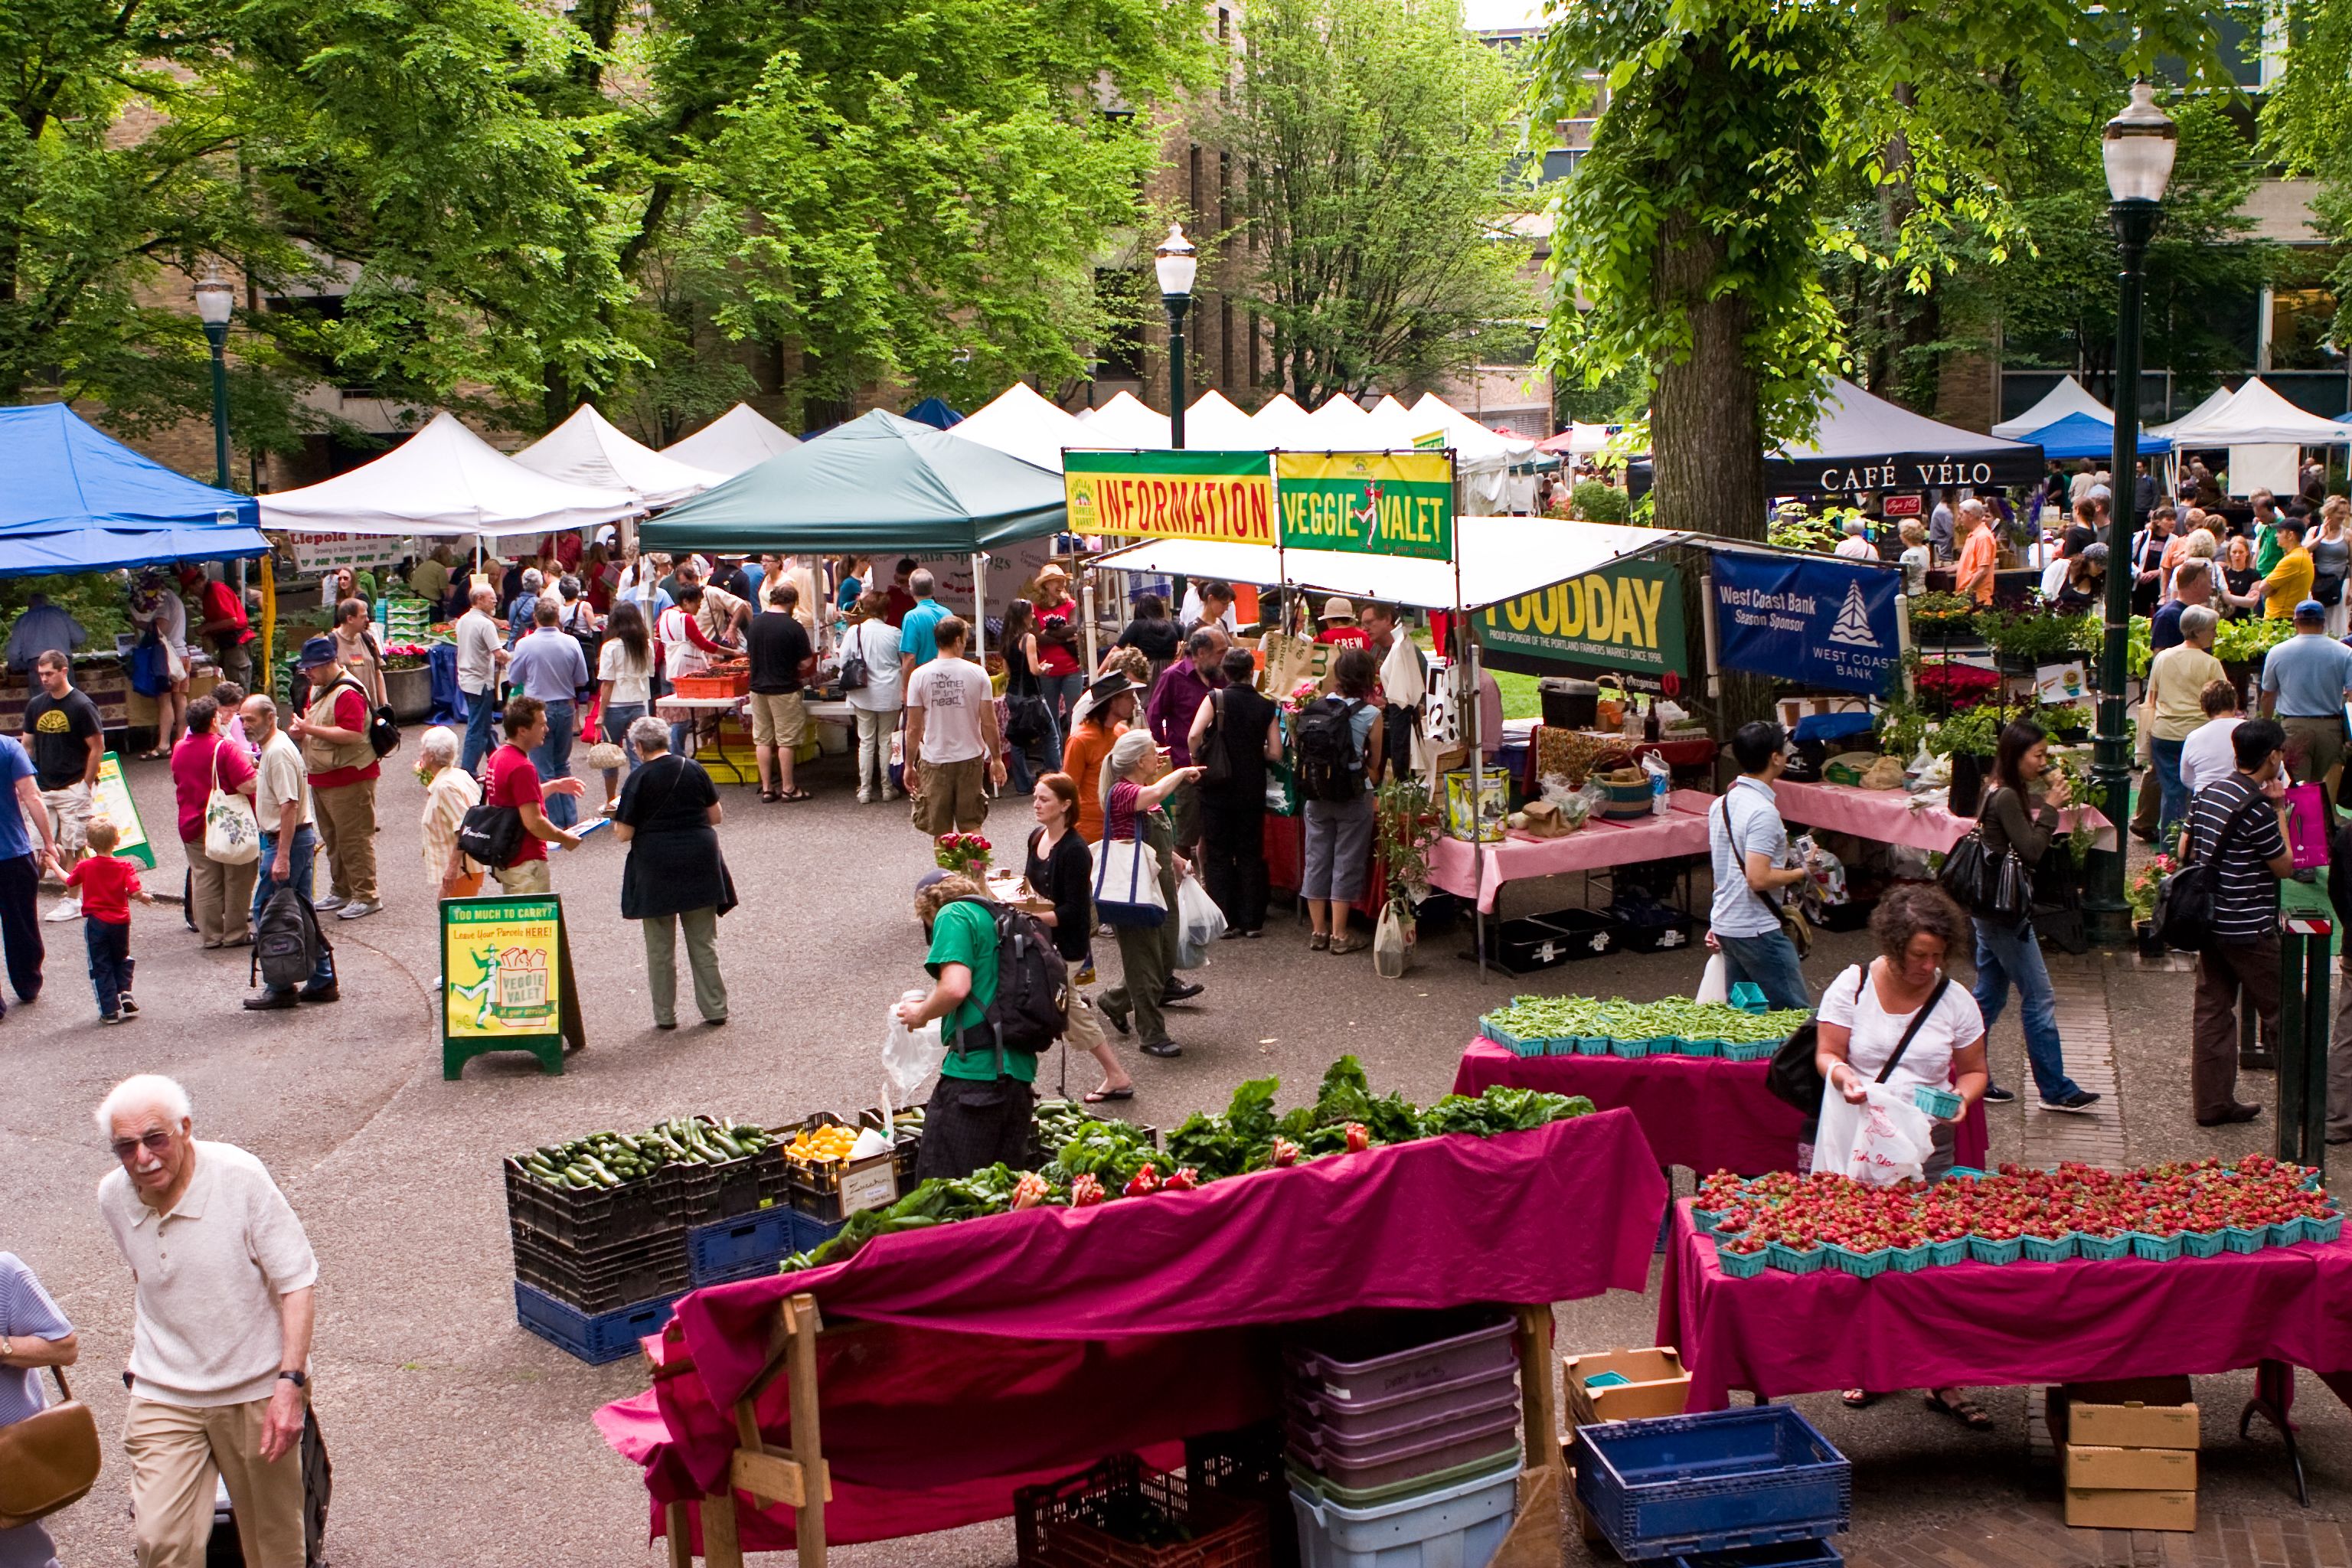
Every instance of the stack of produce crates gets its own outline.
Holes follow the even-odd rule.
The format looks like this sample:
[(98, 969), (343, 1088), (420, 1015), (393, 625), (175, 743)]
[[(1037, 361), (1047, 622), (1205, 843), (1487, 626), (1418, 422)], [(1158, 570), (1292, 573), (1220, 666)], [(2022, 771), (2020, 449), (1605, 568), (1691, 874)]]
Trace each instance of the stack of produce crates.
[(1851, 1465), (1799, 1413), (1785, 1405), (1579, 1426), (1575, 1492), (1583, 1515), (1621, 1557), (1630, 1560), (1680, 1559), (1682, 1568), (1834, 1568), (1842, 1560), (1828, 1538), (1848, 1528), (1851, 1502)]
[(422, 598), (385, 596), (376, 602), (376, 619), (383, 639), (387, 642), (423, 643), (429, 636), (433, 607)]
[[(762, 1175), (773, 1171), (781, 1187), (781, 1156), (761, 1131), (698, 1118), (676, 1120), (640, 1134), (603, 1133), (508, 1158), (504, 1165), (518, 1317), (522, 1325), (583, 1360), (599, 1363), (621, 1358), (666, 1322), (677, 1300), (689, 1288), (766, 1271), (793, 1247), (788, 1209), (763, 1214)], [(674, 1158), (671, 1148), (688, 1150), (689, 1158)]]
[(1087, 1470), (1059, 1480), (1016, 1490), (1013, 1500), (1018, 1568), (1273, 1568), (1265, 1505), (1193, 1486), (1184, 1475), (1150, 1469), (1131, 1452), (1110, 1456)]
[(2188, 1376), (2175, 1376), (2066, 1385), (2050, 1403), (2053, 1440), (2062, 1445), (2066, 1524), (2074, 1528), (2189, 1531), (2196, 1529), (2198, 1458), (2201, 1418)]
[(1351, 1318), (1320, 1327), (1286, 1348), (1285, 1415), (1287, 1476), (1302, 1563), (1308, 1568), (1485, 1568), (1515, 1521), (1522, 1457), (1515, 1323), (1507, 1312), (1475, 1308), (1443, 1312), (1397, 1312)]

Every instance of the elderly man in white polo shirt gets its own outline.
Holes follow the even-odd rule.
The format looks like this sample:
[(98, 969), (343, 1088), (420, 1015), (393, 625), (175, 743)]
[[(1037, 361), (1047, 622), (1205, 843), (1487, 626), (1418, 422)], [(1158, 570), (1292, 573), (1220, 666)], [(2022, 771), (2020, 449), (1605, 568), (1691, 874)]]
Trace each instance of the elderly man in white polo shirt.
[(134, 1275), (137, 1307), (124, 1433), (140, 1568), (202, 1568), (211, 1530), (215, 1471), (227, 1486), (249, 1568), (303, 1568), (303, 1486), (299, 1443), (305, 1422), (317, 1263), (300, 1223), (260, 1162), (240, 1147), (193, 1138), (191, 1104), (184, 1088), (166, 1077), (139, 1074), (116, 1086), (97, 1109), (97, 1120), (121, 1163), (99, 1185), (100, 1211)]

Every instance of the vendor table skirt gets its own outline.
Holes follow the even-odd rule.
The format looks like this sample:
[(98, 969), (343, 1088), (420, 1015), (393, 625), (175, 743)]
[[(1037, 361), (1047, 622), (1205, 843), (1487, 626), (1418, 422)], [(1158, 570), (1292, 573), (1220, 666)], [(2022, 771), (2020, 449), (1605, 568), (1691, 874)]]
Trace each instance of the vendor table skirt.
[[(1269, 887), (1297, 890), (1303, 877), (1303, 817), (1279, 816), (1269, 812), (1263, 819), (1262, 841)], [(1352, 907), (1368, 920), (1376, 920), (1389, 894), (1384, 860), (1375, 847), (1362, 894)]]
[(1864, 1279), (1826, 1268), (1805, 1276), (1772, 1269), (1742, 1280), (1721, 1271), (1712, 1239), (1695, 1231), (1688, 1199), (1675, 1205), (1654, 1342), (1677, 1346), (1690, 1376), (1689, 1411), (1723, 1408), (1735, 1389), (1770, 1398), (1847, 1387), (1889, 1390), (1952, 1385), (2014, 1385), (2229, 1372), (2272, 1360), (2314, 1369), (2339, 1386), (2352, 1355), (2352, 1239), (2160, 1262), (2141, 1258), (1991, 1265), (1974, 1261)]
[(1670, 810), (1663, 815), (1620, 819), (1596, 818), (1580, 829), (1557, 838), (1540, 839), (1512, 833), (1501, 843), (1476, 846), (1447, 835), (1435, 839), (1428, 854), (1432, 885), (1466, 899), (1475, 897), (1479, 909), (1492, 913), (1499, 889), (1507, 881), (1706, 854), (1708, 846), (1706, 815), (1717, 798), (1697, 790), (1676, 790), (1669, 799)]
[[(1580, 1056), (1523, 1058), (1482, 1037), (1465, 1048), (1454, 1084), (1454, 1092), (1474, 1096), (1496, 1084), (1587, 1097), (1598, 1108), (1633, 1110), (1660, 1163), (1706, 1173), (1721, 1169), (1749, 1175), (1797, 1169), (1801, 1116), (1765, 1089), (1766, 1061), (1734, 1062), (1717, 1058), (1659, 1056), (1630, 1059)], [(1961, 1165), (1982, 1168), (1990, 1142), (1985, 1112), (1979, 1100), (1956, 1129), (1955, 1159)]]

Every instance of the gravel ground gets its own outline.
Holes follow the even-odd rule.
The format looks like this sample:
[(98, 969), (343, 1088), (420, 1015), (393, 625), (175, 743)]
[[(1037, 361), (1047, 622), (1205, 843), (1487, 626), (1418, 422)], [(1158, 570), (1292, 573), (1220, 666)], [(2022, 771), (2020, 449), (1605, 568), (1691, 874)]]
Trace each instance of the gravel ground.
[[(338, 1468), (331, 1554), (342, 1568), (554, 1560), (582, 1564), (648, 1563), (643, 1489), (589, 1424), (596, 1406), (645, 1386), (635, 1364), (585, 1368), (514, 1323), (497, 1156), (524, 1145), (699, 1110), (772, 1121), (873, 1103), (883, 1005), (922, 976), (908, 894), (929, 855), (898, 807), (854, 805), (843, 763), (831, 758), (805, 774), (819, 800), (775, 806), (726, 786), (723, 843), (745, 902), (720, 928), (732, 1016), (726, 1027), (651, 1030), (637, 931), (616, 917), (622, 849), (606, 838), (556, 862), (587, 1007), (590, 1047), (553, 1079), (520, 1056), (478, 1059), (456, 1084), (441, 1080), (430, 998), (435, 974), (433, 906), (416, 849), (420, 790), (403, 768), (382, 785), (380, 856), (390, 908), (362, 922), (331, 921), (345, 998), (332, 1008), (247, 1016), (244, 953), (201, 952), (169, 908), (138, 910), (133, 940), (145, 1016), (124, 1028), (97, 1026), (73, 925), (54, 925), (46, 994), (0, 1025), (0, 1245), (30, 1261), (80, 1331), (85, 1354), (78, 1389), (113, 1432), (131, 1316), (130, 1284), (90, 1200), (110, 1160), (88, 1117), (105, 1087), (132, 1070), (167, 1070), (193, 1090), (199, 1134), (242, 1143), (267, 1161), (304, 1219), (322, 1260), (316, 1400)], [(1182, 1060), (1132, 1057), (1134, 1119), (1165, 1128), (1268, 1071), (1305, 1087), (1341, 1051), (1360, 1056), (1375, 1084), (1424, 1101), (1444, 1092), (1478, 1012), (1522, 988), (1650, 997), (1690, 992), (1701, 964), (1696, 952), (1599, 960), (1517, 983), (1457, 960), (1459, 935), (1434, 940), (1403, 982), (1375, 981), (1367, 958), (1308, 954), (1303, 931), (1277, 921), (1265, 942), (1220, 944), (1200, 1001), (1171, 1014)], [(1979, 1437), (1902, 1398), (1856, 1415), (1821, 1396), (1799, 1404), (1857, 1463), (1857, 1544), (1867, 1546), (1988, 1504), (2052, 1495), (2025, 1461), (2021, 1390), (1990, 1392), (1999, 1431)], [(2268, 1135), (2197, 1132), (2182, 1107), (2188, 976), (2116, 970), (2110, 980), (2136, 1154), (2263, 1147)], [(2210, 1506), (2276, 1509), (2275, 1439), (2223, 1440), (2242, 1379), (2207, 1382)], [(130, 1549), (121, 1458), (110, 1448), (106, 1476), (56, 1529), (67, 1563), (121, 1561)], [(1003, 1564), (1013, 1560), (1009, 1525), (838, 1552), (844, 1564)], [(1621, 1293), (1559, 1310), (1563, 1348), (1651, 1343), (1656, 1301)], [(2322, 1507), (2340, 1510), (2352, 1472), (2352, 1417), (2332, 1402), (2306, 1399), (2307, 1436)], [(139, 763), (131, 780), (147, 822), (169, 824), (169, 779), (161, 763)], [(1827, 936), (1809, 966), (1817, 984), (1864, 952), (1861, 936)], [(2015, 1023), (1994, 1041), (2000, 1079), (2024, 1081)], [(1995, 1112), (1994, 1158), (2015, 1158), (2022, 1110)], [(994, 837), (1017, 844), (1028, 819), (1001, 805)], [(177, 846), (165, 846), (153, 887), (178, 885)]]

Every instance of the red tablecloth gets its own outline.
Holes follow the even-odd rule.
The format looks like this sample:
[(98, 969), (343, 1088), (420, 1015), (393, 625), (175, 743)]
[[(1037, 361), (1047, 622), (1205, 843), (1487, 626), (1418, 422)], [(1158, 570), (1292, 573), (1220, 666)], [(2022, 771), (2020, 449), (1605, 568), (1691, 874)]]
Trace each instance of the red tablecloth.
[[(1474, 1095), (1497, 1084), (1588, 1097), (1598, 1108), (1632, 1110), (1659, 1162), (1706, 1173), (1724, 1168), (1747, 1175), (1795, 1168), (1801, 1119), (1796, 1110), (1770, 1095), (1763, 1086), (1767, 1062), (1736, 1063), (1718, 1058), (1665, 1056), (1633, 1059), (1581, 1056), (1523, 1058), (1481, 1037), (1465, 1047), (1454, 1085), (1454, 1092)], [(1990, 1137), (1980, 1100), (1956, 1129), (1956, 1161), (1961, 1164), (1983, 1169)]]
[[(1300, 887), (1303, 870), (1303, 816), (1283, 816), (1269, 812), (1263, 819), (1262, 837), (1269, 887), (1295, 890)], [(1374, 847), (1363, 893), (1352, 907), (1370, 921), (1376, 921), (1388, 893), (1384, 858)]]
[(1594, 818), (1580, 830), (1549, 840), (1512, 834), (1503, 843), (1476, 846), (1451, 837), (1439, 837), (1429, 852), (1431, 879), (1433, 886), (1465, 898), (1475, 897), (1479, 909), (1492, 912), (1500, 886), (1510, 880), (1708, 853), (1706, 815), (1717, 797), (1697, 790), (1675, 790), (1667, 814), (1622, 819)]
[[(788, 1293), (813, 1293), (829, 1326), (818, 1343), (823, 1443), (835, 1486), (827, 1532), (837, 1542), (889, 1539), (1007, 1515), (1014, 1488), (1082, 1468), (1106, 1454), (1248, 1423), (1277, 1413), (1280, 1326), (1366, 1307), (1438, 1309), (1482, 1302), (1539, 1303), (1644, 1288), (1665, 1190), (1635, 1118), (1605, 1112), (1496, 1138), (1442, 1137), (1218, 1182), (1192, 1194), (1003, 1215), (882, 1237), (840, 1266), (705, 1289), (686, 1297), (660, 1342), (664, 1369), (652, 1392), (604, 1407), (596, 1419), (609, 1444), (644, 1469), (656, 1505), (715, 1489), (737, 1442), (730, 1408), (761, 1368), (776, 1303)], [(791, 1512), (742, 1510), (745, 1547), (772, 1551), (791, 1544)], [(772, 1443), (787, 1440), (787, 1384), (780, 1379), (760, 1398), (760, 1424)]]
[(2332, 1374), (2352, 1368), (2352, 1239), (2200, 1259), (1968, 1263), (1864, 1280), (1828, 1269), (1802, 1276), (1769, 1269), (1750, 1279), (1731, 1279), (1719, 1268), (1713, 1241), (1693, 1230), (1687, 1199), (1676, 1207), (1654, 1342), (1676, 1346), (1690, 1374), (1689, 1410), (1722, 1409), (1736, 1388), (1771, 1397), (1854, 1386), (1885, 1390), (1950, 1385), (2012, 1385), (2231, 1371), (2272, 1359)]

